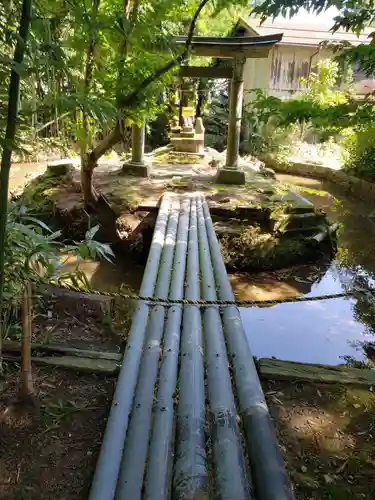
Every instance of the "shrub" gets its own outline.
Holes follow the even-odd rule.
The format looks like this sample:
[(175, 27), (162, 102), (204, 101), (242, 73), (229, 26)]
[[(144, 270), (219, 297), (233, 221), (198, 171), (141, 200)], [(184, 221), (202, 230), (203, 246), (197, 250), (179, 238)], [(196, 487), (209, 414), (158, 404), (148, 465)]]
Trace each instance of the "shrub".
[(337, 132), (337, 124), (326, 118), (335, 115), (331, 110), (347, 104), (351, 91), (351, 78), (347, 76), (341, 89), (337, 88), (340, 78), (340, 69), (337, 62), (327, 59), (318, 62), (306, 81), (307, 88), (298, 94), (292, 99), (285, 100), (272, 96), (268, 96), (260, 90), (255, 91), (255, 96), (245, 109), (243, 121), (247, 130), (247, 139), (244, 147), (248, 153), (255, 155), (261, 155), (265, 153), (288, 154), (294, 142), (299, 141), (323, 142)]
[(229, 116), (229, 109), (227, 89), (222, 86), (218, 85), (212, 89), (211, 101), (207, 107), (206, 107), (203, 119), (204, 119), (205, 133), (205, 144), (210, 147), (222, 151), (225, 149), (227, 141), (228, 122)]
[[(23, 291), (26, 283), (31, 282), (36, 288), (47, 281), (58, 283), (71, 282), (81, 288), (89, 290), (90, 286), (85, 276), (79, 269), (79, 263), (81, 259), (91, 258), (104, 259), (111, 259), (113, 253), (109, 246), (98, 242), (93, 239), (100, 227), (96, 226), (87, 231), (84, 241), (66, 245), (60, 241), (61, 235), (60, 231), (53, 232), (48, 226), (39, 220), (29, 215), (27, 208), (20, 202), (11, 204), (8, 216), (6, 232), (3, 303), (1, 327), (0, 332), (5, 336), (11, 327), (18, 310)], [(73, 272), (62, 272), (61, 254), (75, 255), (77, 264)]]
[[(352, 92), (352, 73), (347, 71), (340, 82), (340, 66), (336, 61), (329, 59), (325, 59), (318, 62), (314, 67), (307, 80), (302, 80), (308, 87), (296, 96), (300, 99), (316, 103), (316, 104), (332, 106), (345, 103)], [(342, 83), (342, 89), (337, 89), (338, 83)]]
[(344, 137), (342, 141), (343, 149), (343, 159), (344, 167), (348, 172), (371, 181), (375, 181), (375, 124), (371, 123), (359, 127), (356, 129), (347, 129), (344, 134)]

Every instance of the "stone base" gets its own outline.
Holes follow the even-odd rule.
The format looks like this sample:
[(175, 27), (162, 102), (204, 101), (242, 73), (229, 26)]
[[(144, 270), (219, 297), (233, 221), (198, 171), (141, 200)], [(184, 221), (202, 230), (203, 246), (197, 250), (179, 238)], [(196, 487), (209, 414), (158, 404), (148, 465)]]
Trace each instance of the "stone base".
[(242, 170), (232, 168), (228, 168), (224, 167), (225, 168), (218, 169), (216, 176), (215, 182), (218, 184), (231, 184), (242, 185), (246, 183), (245, 176), (245, 172)]
[(124, 174), (142, 177), (149, 177), (150, 173), (150, 165), (145, 163), (141, 163), (129, 161), (124, 163), (122, 167), (122, 171)]
[(74, 163), (72, 160), (68, 159), (64, 159), (62, 160), (58, 160), (50, 162), (47, 165), (47, 171), (48, 175), (53, 176), (62, 176), (69, 173), (70, 172), (74, 169)]
[(175, 136), (172, 135), (170, 139), (170, 143), (177, 152), (188, 153), (198, 153), (203, 152), (204, 146), (204, 137), (201, 135), (194, 135), (194, 132), (192, 137), (184, 137), (183, 135)]

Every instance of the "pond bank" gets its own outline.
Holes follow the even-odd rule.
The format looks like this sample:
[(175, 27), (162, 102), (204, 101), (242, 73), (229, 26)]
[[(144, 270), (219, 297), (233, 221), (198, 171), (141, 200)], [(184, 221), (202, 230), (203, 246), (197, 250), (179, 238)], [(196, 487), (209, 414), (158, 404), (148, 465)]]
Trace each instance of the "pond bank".
[[(130, 303), (117, 303), (114, 312), (105, 301), (87, 296), (77, 296), (63, 290), (48, 290), (33, 300), (34, 315), (32, 341), (37, 348), (32, 351), (32, 371), (36, 406), (30, 407), (17, 403), (19, 383), (19, 330), (13, 331), (13, 343), (6, 339), (4, 346), (5, 359), (13, 359), (17, 362), (4, 361), (5, 377), (0, 382), (0, 424), (2, 452), (0, 462), (0, 499), (5, 500), (25, 499), (30, 500), (49, 500), (53, 498), (64, 500), (79, 500), (87, 498), (101, 443), (115, 385), (115, 377), (103, 376), (101, 372), (87, 374), (88, 363), (76, 363), (83, 359), (94, 361), (95, 351), (106, 352), (105, 359), (99, 360), (102, 368), (121, 358), (125, 346), (133, 309)], [(68, 370), (51, 366), (39, 366), (38, 360), (43, 363), (48, 362), (65, 366), (69, 357), (77, 366)], [(103, 273), (100, 282), (104, 288), (114, 287), (113, 273)]]
[[(307, 178), (281, 174), (277, 177), (283, 182), (298, 190), (318, 208), (324, 210), (332, 221), (341, 224), (341, 229), (338, 235), (338, 244), (339, 250), (332, 262), (325, 262), (308, 266), (295, 266), (285, 270), (263, 273), (241, 273), (232, 276), (232, 285), (238, 298), (266, 300), (303, 295), (310, 296), (344, 292), (358, 287), (365, 290), (374, 285), (375, 267), (375, 256), (373, 250), (375, 243), (375, 226), (372, 216), (373, 207), (367, 202), (344, 195), (340, 187), (330, 183)], [(374, 359), (375, 323), (372, 312), (373, 300), (370, 295), (356, 298), (338, 299), (313, 303), (281, 304), (271, 307), (259, 309), (242, 309), (241, 314), (254, 355), (261, 357), (270, 357), (312, 363), (324, 363), (333, 365), (356, 360), (362, 363)]]
[(87, 498), (93, 473), (97, 459), (115, 383), (114, 379), (81, 374), (47, 367), (38, 367), (33, 365), (34, 387), (40, 407), (38, 411), (29, 411), (20, 407), (8, 406), (17, 399), (19, 372), (17, 368), (9, 364), (6, 368), (4, 380), (0, 381), (0, 407), (2, 411), (0, 415), (1, 441), (0, 476), (0, 496), (2, 500), (26, 499), (31, 500), (50, 500), (54, 498), (61, 500), (79, 500)]
[(343, 170), (313, 163), (297, 161), (278, 161), (274, 158), (266, 156), (264, 161), (268, 167), (281, 174), (293, 175), (316, 179), (322, 181), (327, 181), (340, 187), (346, 195), (352, 195), (361, 199), (365, 196), (371, 198), (375, 198), (375, 184), (355, 176), (349, 174)]

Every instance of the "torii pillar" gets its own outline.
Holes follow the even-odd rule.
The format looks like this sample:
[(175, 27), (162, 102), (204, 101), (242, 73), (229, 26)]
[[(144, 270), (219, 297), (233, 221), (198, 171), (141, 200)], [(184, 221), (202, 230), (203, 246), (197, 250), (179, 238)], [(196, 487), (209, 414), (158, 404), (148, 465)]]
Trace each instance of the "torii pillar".
[(132, 157), (130, 161), (124, 163), (122, 169), (124, 173), (141, 177), (148, 177), (150, 173), (150, 168), (149, 164), (145, 160), (144, 154), (145, 138), (145, 124), (144, 121), (141, 127), (139, 127), (135, 124), (132, 125)]
[[(201, 37), (194, 37), (190, 40), (191, 50), (194, 55), (215, 58), (220, 62), (221, 59), (233, 59), (233, 69), (219, 65), (208, 67), (182, 67), (182, 76), (195, 78), (200, 77), (231, 79), (229, 102), (229, 121), (226, 162), (225, 167), (219, 170), (216, 177), (216, 182), (226, 184), (245, 184), (245, 175), (238, 165), (242, 111), (244, 70), (245, 63), (247, 58), (267, 58), (272, 47), (282, 40), (283, 33), (261, 36)], [(175, 41), (177, 46), (185, 47), (188, 40), (186, 36), (176, 36)]]
[(238, 163), (240, 139), (243, 101), (244, 79), (244, 69), (246, 58), (234, 58), (233, 63), (233, 76), (230, 84), (229, 97), (229, 119), (227, 143), (226, 163), (224, 168), (219, 169), (216, 178), (216, 182), (222, 184), (236, 184), (240, 185), (245, 184), (245, 175), (244, 171), (238, 168)]

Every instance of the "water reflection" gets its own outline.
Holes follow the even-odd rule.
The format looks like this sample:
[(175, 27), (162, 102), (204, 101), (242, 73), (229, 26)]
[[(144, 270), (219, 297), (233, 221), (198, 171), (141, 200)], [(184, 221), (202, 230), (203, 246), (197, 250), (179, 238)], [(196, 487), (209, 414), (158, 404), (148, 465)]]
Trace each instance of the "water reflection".
[[(368, 356), (375, 359), (375, 321), (374, 310), (375, 304), (371, 296), (361, 294), (349, 299), (336, 299), (302, 303), (282, 304), (266, 308), (241, 309), (241, 313), (245, 327), (254, 355), (261, 357), (274, 357), (290, 360), (336, 364), (344, 362), (342, 358), (348, 356), (361, 361)], [(231, 277), (233, 287), (238, 298), (256, 299), (279, 298), (302, 295), (311, 296), (330, 294), (357, 289), (366, 289), (375, 285), (375, 220), (372, 216), (373, 207), (365, 202), (348, 198), (338, 191), (336, 187), (319, 181), (292, 176), (282, 175), (279, 180), (293, 185), (326, 192), (317, 194), (312, 192), (302, 194), (318, 207), (324, 210), (332, 221), (342, 224), (338, 243), (340, 250), (332, 263), (315, 266), (303, 266), (271, 273), (250, 274)]]
[[(81, 260), (79, 264), (79, 270), (85, 274), (92, 288), (97, 290), (110, 291), (117, 291), (124, 287), (131, 293), (138, 293), (140, 286), (144, 269), (144, 266), (127, 260), (118, 258), (114, 264), (105, 260), (98, 261), (90, 259)], [(61, 254), (61, 261), (63, 264), (62, 272), (74, 272), (77, 267), (77, 261), (74, 256)]]

